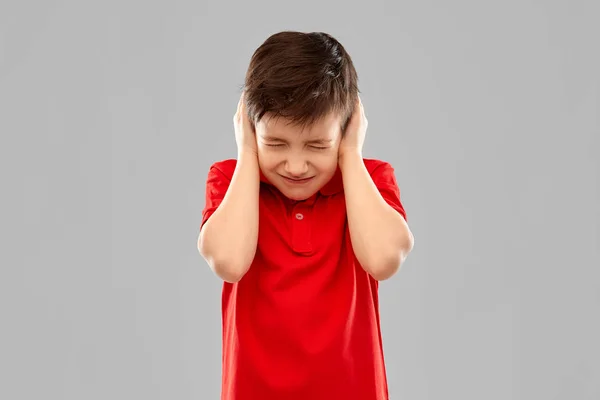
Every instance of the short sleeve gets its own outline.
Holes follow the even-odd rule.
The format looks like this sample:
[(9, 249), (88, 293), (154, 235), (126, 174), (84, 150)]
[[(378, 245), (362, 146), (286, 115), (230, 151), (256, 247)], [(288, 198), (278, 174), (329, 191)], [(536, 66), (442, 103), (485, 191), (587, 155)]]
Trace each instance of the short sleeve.
[(400, 198), (400, 191), (395, 176), (393, 167), (388, 162), (383, 162), (375, 168), (371, 174), (372, 179), (385, 201), (393, 208), (402, 215), (405, 220), (407, 220), (406, 213)]
[(200, 226), (200, 230), (221, 203), (227, 191), (231, 181), (217, 166), (213, 165), (209, 170), (206, 183), (205, 202), (205, 206), (202, 212), (202, 220)]

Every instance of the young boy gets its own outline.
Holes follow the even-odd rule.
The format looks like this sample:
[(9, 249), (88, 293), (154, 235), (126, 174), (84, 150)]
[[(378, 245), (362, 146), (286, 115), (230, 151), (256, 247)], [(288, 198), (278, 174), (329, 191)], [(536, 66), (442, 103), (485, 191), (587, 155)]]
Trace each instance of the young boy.
[(223, 336), (222, 381), (221, 400), (388, 400), (388, 393), (379, 316), (378, 282), (389, 278), (396, 273), (412, 248), (414, 239), (409, 229), (392, 166), (385, 162), (361, 157), (368, 122), (358, 94), (356, 74), (351, 59), (339, 42), (326, 33), (303, 33), (286, 31), (271, 36), (254, 53), (246, 77), (245, 86), (234, 119), (238, 158), (214, 163), (209, 170), (198, 249), (216, 275), (223, 280), (222, 305)]

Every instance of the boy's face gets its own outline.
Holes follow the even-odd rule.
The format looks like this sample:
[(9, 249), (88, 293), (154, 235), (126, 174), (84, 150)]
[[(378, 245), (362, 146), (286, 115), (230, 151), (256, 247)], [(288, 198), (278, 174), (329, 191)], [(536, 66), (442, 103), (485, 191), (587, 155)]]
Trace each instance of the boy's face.
[(304, 129), (291, 125), (286, 125), (287, 121), (282, 118), (269, 118), (265, 116), (256, 126), (257, 145), (259, 166), (266, 178), (288, 198), (294, 200), (305, 200), (314, 194), (332, 178), (336, 171), (338, 164), (338, 150), (341, 137), (340, 119), (338, 115), (331, 113), (321, 121), (317, 121), (313, 126)]

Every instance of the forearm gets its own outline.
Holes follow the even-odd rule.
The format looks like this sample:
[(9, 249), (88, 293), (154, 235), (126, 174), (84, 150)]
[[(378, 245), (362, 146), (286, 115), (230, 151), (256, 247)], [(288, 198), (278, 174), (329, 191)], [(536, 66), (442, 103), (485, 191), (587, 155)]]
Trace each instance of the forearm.
[(235, 282), (242, 278), (249, 268), (255, 256), (258, 236), (258, 205), (260, 178), (258, 161), (255, 154), (244, 153), (239, 156), (232, 179), (226, 194), (222, 202), (205, 224), (200, 233), (200, 251), (215, 273), (224, 280), (230, 282)]
[(342, 172), (347, 212), (349, 230), (354, 252), (362, 267), (377, 280), (384, 280), (395, 274), (412, 248), (413, 239), (409, 228), (403, 217), (384, 200), (369, 174), (360, 155), (352, 154), (340, 159), (340, 168)]

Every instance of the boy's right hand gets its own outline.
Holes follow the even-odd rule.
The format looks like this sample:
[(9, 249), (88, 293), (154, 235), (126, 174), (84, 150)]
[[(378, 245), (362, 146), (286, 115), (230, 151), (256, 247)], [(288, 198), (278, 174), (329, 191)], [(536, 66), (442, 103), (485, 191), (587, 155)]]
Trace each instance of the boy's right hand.
[(233, 118), (234, 122), (235, 134), (238, 150), (238, 154), (247, 153), (257, 155), (257, 149), (256, 134), (248, 115), (244, 97), (245, 92), (243, 92), (238, 103), (237, 111)]

